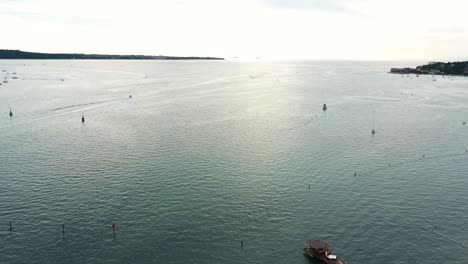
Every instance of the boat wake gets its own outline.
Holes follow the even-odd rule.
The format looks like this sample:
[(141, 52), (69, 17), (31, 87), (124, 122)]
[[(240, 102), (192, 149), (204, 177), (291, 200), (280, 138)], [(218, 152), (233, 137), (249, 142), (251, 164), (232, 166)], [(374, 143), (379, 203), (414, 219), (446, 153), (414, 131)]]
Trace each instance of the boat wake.
[(105, 103), (118, 100), (119, 99), (109, 99), (111, 100), (106, 100), (91, 102), (89, 103), (77, 104), (66, 106), (55, 108), (50, 111), (57, 111), (70, 108), (74, 108), (79, 107), (93, 105)]

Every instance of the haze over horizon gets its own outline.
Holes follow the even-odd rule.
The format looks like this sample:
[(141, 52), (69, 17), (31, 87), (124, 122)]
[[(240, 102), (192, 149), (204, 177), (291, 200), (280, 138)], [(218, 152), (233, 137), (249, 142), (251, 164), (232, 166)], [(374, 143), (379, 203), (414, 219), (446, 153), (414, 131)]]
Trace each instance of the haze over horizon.
[(260, 0), (256, 1), (242, 0), (207, 0), (191, 1), (185, 0), (104, 1), (94, 2), (90, 0), (75, 1), (39, 0), (5, 0), (0, 2), (0, 23), (4, 25), (1, 49), (16, 49), (33, 52), (123, 54), (190, 56), (206, 56), (274, 59), (387, 60), (450, 61), (468, 60), (468, 32), (465, 21), (465, 14), (468, 9), (468, 2), (460, 0), (436, 1), (422, 1), (384, 0), (380, 1), (360, 0)]

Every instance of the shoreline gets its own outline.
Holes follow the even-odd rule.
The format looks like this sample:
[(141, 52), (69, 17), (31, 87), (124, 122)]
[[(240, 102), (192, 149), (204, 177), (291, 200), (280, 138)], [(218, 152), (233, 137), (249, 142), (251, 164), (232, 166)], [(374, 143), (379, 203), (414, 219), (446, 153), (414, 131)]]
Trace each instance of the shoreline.
[(18, 50), (8, 50), (0, 49), (0, 60), (19, 60), (23, 59), (34, 60), (225, 60), (224, 58), (218, 57), (213, 57), (205, 56), (201, 57), (195, 56), (175, 56), (155, 55), (157, 56), (149, 55), (123, 55), (101, 54), (91, 54), (69, 53), (48, 53), (26, 52)]
[(440, 62), (431, 62), (425, 65), (422, 65), (415, 68), (406, 67), (404, 68), (391, 68), (389, 73), (398, 74), (407, 74), (426, 75), (459, 76), (463, 76), (468, 77), (468, 60), (463, 62), (446, 62), (448, 63)]

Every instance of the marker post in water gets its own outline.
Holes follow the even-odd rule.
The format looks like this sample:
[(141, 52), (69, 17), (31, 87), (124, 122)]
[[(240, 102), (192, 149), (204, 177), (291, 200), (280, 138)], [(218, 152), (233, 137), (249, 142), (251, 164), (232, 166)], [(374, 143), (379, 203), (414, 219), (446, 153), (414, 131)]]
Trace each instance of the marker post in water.
[(10, 220), (9, 225), (9, 231), (12, 232), (12, 223)]
[(115, 240), (116, 234), (115, 233), (116, 225), (117, 224), (112, 224), (113, 236)]

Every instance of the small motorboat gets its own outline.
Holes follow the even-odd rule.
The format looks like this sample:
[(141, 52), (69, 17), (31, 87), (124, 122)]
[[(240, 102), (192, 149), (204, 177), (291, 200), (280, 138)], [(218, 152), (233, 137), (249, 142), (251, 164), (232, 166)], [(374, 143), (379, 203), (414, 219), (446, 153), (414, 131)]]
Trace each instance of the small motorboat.
[(330, 252), (329, 247), (327, 243), (321, 240), (309, 240), (308, 242), (307, 240), (307, 245), (304, 249), (304, 255), (305, 255), (312, 258), (318, 259), (327, 264), (342, 264), (346, 263), (342, 260), (339, 260), (336, 255), (333, 255), (331, 251)]

